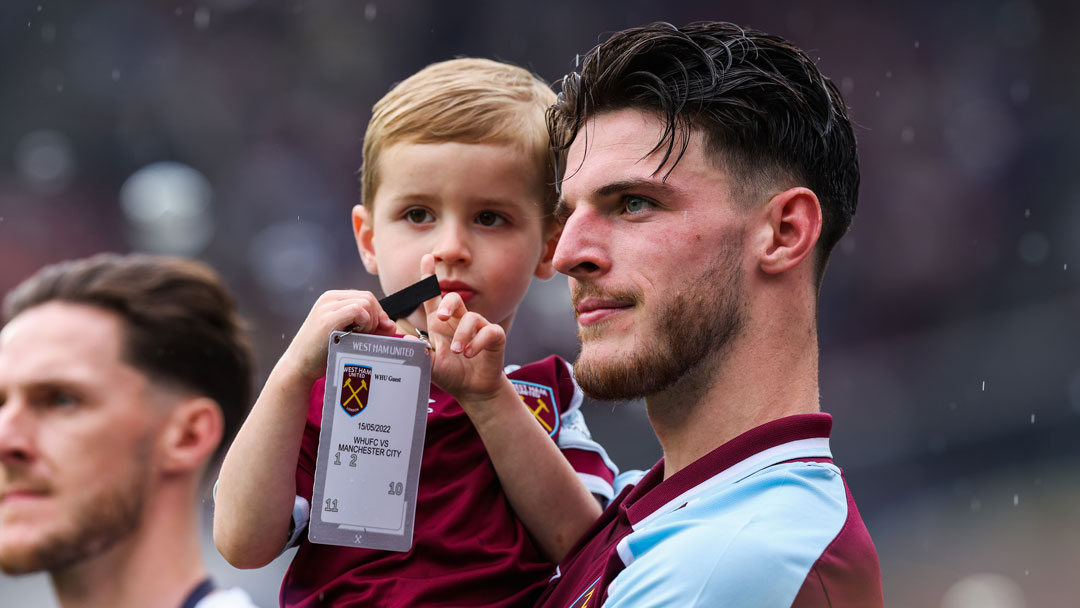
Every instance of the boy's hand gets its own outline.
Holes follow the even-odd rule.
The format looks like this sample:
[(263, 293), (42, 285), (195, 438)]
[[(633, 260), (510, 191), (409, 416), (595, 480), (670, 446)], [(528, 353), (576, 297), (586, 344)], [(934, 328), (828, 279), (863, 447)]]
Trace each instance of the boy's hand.
[[(430, 299), (424, 303), (427, 320), (428, 339), (434, 348), (432, 355), (432, 377), (436, 384), (462, 403), (486, 401), (495, 398), (506, 382), (503, 367), (506, 334), (502, 327), (489, 321), (477, 313), (468, 311), (459, 294), (451, 292), (444, 297)], [(421, 259), (421, 276), (426, 277), (435, 273), (435, 264), (433, 256), (429, 254)]]
[(355, 332), (383, 335), (392, 335), (396, 333), (397, 327), (381, 308), (376, 297), (371, 292), (352, 290), (325, 291), (317, 301), (282, 357), (282, 363), (287, 363), (293, 371), (312, 383), (325, 373), (329, 335), (333, 331), (351, 327)]

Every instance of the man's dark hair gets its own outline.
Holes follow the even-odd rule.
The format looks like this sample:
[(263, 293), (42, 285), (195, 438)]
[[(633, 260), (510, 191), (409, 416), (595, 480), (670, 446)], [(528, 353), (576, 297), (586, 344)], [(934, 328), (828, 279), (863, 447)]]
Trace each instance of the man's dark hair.
[(54, 301), (88, 305), (114, 313), (122, 319), (124, 328), (123, 353), (126, 362), (152, 380), (214, 399), (222, 410), (225, 422), (224, 436), (219, 454), (235, 434), (246, 414), (251, 399), (252, 351), (250, 342), (231, 296), (215, 272), (204, 264), (184, 259), (142, 255), (100, 254), (89, 258), (64, 262), (45, 267), (13, 289), (4, 299), (3, 318), (5, 323), (31, 308)]
[(701, 22), (678, 28), (663, 22), (618, 32), (589, 52), (577, 72), (563, 78), (559, 101), (547, 112), (553, 149), (563, 156), (588, 119), (607, 112), (630, 108), (654, 114), (664, 122), (666, 128), (652, 152), (666, 148), (657, 173), (670, 162), (668, 174), (680, 160), (689, 142), (691, 129), (703, 131), (706, 150), (717, 165), (731, 172), (737, 198), (753, 199), (763, 188), (786, 182), (786, 186), (805, 185), (820, 198), (823, 218), (815, 269), (819, 283), (831, 250), (848, 229), (856, 208), (860, 175), (854, 135), (841, 94), (804, 53), (784, 38), (722, 22)]

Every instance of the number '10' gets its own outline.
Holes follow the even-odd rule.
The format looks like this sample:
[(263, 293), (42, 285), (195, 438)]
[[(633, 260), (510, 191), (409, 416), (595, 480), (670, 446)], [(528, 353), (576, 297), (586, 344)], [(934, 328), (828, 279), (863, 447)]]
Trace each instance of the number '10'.
[(400, 482), (390, 482), (389, 484), (388, 495), (396, 495), (400, 496), (403, 492), (403, 484)]

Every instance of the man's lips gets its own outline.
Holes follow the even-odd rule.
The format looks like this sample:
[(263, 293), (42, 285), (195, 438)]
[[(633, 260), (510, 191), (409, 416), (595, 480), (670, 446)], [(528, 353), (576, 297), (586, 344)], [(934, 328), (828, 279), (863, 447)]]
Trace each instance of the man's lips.
[(16, 502), (20, 502), (28, 500), (45, 498), (49, 493), (41, 489), (25, 488), (7, 488), (0, 495), (0, 504), (8, 504)]
[(575, 304), (575, 310), (579, 324), (583, 327), (594, 325), (609, 319), (609, 318), (634, 306), (632, 301), (618, 299), (592, 298), (585, 298)]
[(449, 293), (456, 293), (462, 298), (463, 302), (467, 304), (472, 299), (476, 292), (474, 288), (465, 282), (454, 280), (443, 280), (438, 282), (443, 298)]

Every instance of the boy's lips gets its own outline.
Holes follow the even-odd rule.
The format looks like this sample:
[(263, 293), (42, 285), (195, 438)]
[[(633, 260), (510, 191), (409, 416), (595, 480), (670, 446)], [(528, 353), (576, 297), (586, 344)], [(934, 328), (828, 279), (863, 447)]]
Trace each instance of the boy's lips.
[(634, 302), (630, 300), (587, 297), (575, 303), (575, 312), (580, 326), (586, 327), (600, 323), (621, 312), (633, 308)]
[(443, 297), (452, 292), (458, 294), (462, 299), (465, 304), (468, 304), (477, 291), (471, 286), (463, 281), (453, 280), (442, 280), (438, 282)]

